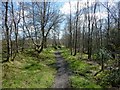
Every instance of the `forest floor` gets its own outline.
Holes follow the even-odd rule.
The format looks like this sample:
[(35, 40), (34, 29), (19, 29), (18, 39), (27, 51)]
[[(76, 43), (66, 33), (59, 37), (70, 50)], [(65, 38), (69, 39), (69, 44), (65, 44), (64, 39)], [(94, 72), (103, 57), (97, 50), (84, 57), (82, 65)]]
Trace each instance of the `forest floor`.
[(53, 88), (68, 88), (69, 86), (69, 78), (68, 80), (69, 76), (68, 75), (67, 64), (64, 59), (61, 55), (61, 52), (60, 51), (56, 51), (55, 53), (56, 61), (57, 59), (56, 63), (57, 69), (57, 73), (55, 79), (55, 81), (53, 85)]
[(56, 66), (57, 70), (56, 68), (57, 71), (53, 86), (53, 88), (101, 88), (100, 86), (96, 84), (95, 79), (93, 77), (94, 74), (97, 68), (98, 71), (98, 67), (99, 68), (97, 64), (92, 63), (91, 65), (91, 63), (87, 63), (86, 61), (84, 62), (73, 56), (69, 55), (69, 52), (64, 49), (63, 50), (59, 50), (55, 51), (56, 62)]
[(78, 52), (76, 56), (70, 55), (70, 50), (65, 48), (59, 49), (50, 48), (46, 48), (42, 53), (38, 54), (33, 51), (35, 50), (26, 50), (23, 52), (19, 52), (16, 57), (14, 61), (12, 61), (5, 63), (2, 64), (2, 72), (3, 70), (2, 77), (2, 84), (3, 88), (92, 88), (90, 89), (97, 88), (101, 88), (108, 87), (108, 88), (112, 87), (106, 79), (106, 76), (107, 78), (109, 73), (108, 70), (107, 70), (98, 74), (99, 75), (94, 76), (94, 74), (100, 70), (100, 65), (94, 61), (92, 62), (85, 59), (87, 59), (87, 55), (85, 54), (82, 55), (82, 60), (79, 53)]
[(97, 81), (96, 78), (98, 77), (94, 77), (94, 75), (98, 70), (99, 72), (100, 66), (98, 64), (92, 63), (87, 63), (86, 58), (87, 58), (87, 55), (83, 55), (82, 58), (86, 59), (85, 60), (80, 59), (80, 55), (78, 54), (75, 56), (73, 56), (69, 54), (70, 52), (70, 51), (66, 49), (62, 49), (61, 51), (61, 55), (62, 55), (65, 61), (65, 63), (66, 61), (68, 65), (67, 65), (68, 67), (66, 68), (70, 69), (68, 71), (70, 72), (69, 77), (70, 88), (93, 88), (91, 89), (96, 88), (103, 88), (95, 81)]
[(54, 49), (52, 48), (46, 48), (48, 49), (44, 49), (44, 51), (42, 53), (38, 54), (33, 51), (35, 50), (25, 50), (25, 51), (21, 53), (21, 52), (18, 53), (14, 61), (7, 62), (2, 64), (2, 88), (50, 88), (53, 84), (56, 73), (56, 67), (53, 66), (57, 63), (56, 62), (54, 53)]
[[(88, 64), (85, 62), (81, 60), (79, 60), (77, 56), (79, 56), (80, 55), (75, 56), (71, 56), (69, 53), (69, 50), (65, 49), (66, 48), (56, 50), (52, 48), (46, 48), (41, 54), (37, 54), (33, 51), (35, 50), (27, 50), (22, 53), (18, 53), (17, 56), (14, 61), (12, 61), (5, 63), (2, 65), (4, 73), (2, 73), (3, 78), (2, 83), (3, 88), (100, 88), (100, 86), (96, 84), (96, 81), (93, 77), (93, 71), (98, 71), (99, 69), (99, 65), (94, 65)], [(84, 58), (86, 57), (84, 54)]]

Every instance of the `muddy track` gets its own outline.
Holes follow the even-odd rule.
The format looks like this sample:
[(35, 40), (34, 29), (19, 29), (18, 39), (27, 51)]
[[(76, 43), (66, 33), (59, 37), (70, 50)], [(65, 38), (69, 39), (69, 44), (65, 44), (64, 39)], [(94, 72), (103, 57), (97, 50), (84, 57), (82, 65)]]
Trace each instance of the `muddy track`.
[(57, 51), (55, 53), (56, 59), (57, 61), (56, 62), (57, 72), (54, 83), (52, 87), (55, 88), (68, 88), (69, 86), (68, 72), (67, 68), (67, 64), (64, 59), (61, 55), (61, 52)]

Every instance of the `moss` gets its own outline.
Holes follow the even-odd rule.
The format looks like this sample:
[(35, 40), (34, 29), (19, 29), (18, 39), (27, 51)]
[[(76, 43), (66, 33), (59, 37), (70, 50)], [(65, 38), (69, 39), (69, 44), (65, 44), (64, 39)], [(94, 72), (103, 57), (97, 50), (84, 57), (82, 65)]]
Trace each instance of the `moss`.
[(30, 54), (35, 52), (33, 51), (25, 51), (24, 53), (20, 53), (18, 54), (13, 62), (4, 63), (3, 66), (3, 78), (2, 85), (3, 83), (3, 88), (50, 88), (53, 83), (56, 71), (53, 67), (49, 66), (49, 64), (51, 64), (55, 63), (54, 52), (53, 50), (52, 52), (52, 49), (47, 50), (47, 49), (43, 51), (39, 56), (39, 57), (32, 56), (32, 54)]
[(93, 88), (91, 89), (96, 88), (102, 88), (98, 85), (97, 85), (93, 82), (88, 80), (83, 77), (77, 76), (71, 76), (70, 78), (72, 85), (73, 88)]
[(75, 88), (99, 88), (102, 86), (97, 85), (96, 79), (94, 77), (94, 73), (98, 71), (99, 70), (99, 66), (97, 65), (86, 63), (88, 62), (84, 60), (82, 60), (86, 58), (88, 56), (86, 55), (81, 55), (85, 57), (83, 57), (83, 59), (82, 59), (79, 58), (80, 54), (78, 54), (75, 56), (70, 55), (69, 51), (70, 52), (67, 48), (66, 50), (62, 50), (63, 53), (62, 54), (63, 57), (65, 58), (69, 65), (68, 66), (69, 68), (73, 73), (70, 77), (71, 86)]

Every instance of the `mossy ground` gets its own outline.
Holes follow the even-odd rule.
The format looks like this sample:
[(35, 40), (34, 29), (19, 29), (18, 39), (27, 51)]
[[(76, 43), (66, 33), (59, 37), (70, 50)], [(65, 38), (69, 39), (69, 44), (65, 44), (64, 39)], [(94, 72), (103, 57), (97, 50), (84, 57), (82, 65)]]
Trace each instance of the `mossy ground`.
[[(50, 88), (53, 84), (57, 70), (56, 69), (56, 62), (54, 52), (56, 51), (52, 48), (46, 48), (48, 49), (44, 49), (44, 50), (42, 53), (38, 54), (32, 50), (25, 50), (25, 51), (21, 53), (19, 52), (16, 57), (14, 61), (12, 61), (5, 63), (2, 64), (2, 87), (5, 88)], [(69, 78), (70, 83), (72, 88), (91, 88), (92, 90), (95, 88), (111, 88), (115, 81), (115, 86), (118, 82), (119, 84), (119, 79), (118, 79), (120, 75), (119, 74), (117, 70), (115, 74), (107, 70), (106, 70), (103, 72), (101, 72), (95, 76), (94, 76), (96, 72), (98, 72), (100, 69), (100, 65), (96, 63), (94, 62), (96, 61), (90, 62), (92, 61), (87, 60), (87, 54), (80, 54), (78, 52), (76, 56), (74, 56), (70, 55), (70, 51), (68, 49), (64, 48), (63, 47), (60, 51), (62, 52), (62, 56), (64, 57), (68, 64), (68, 67), (72, 73)], [(113, 78), (116, 77), (116, 79)], [(80, 56), (82, 55), (82, 57)]]
[(3, 77), (2, 83), (2, 87), (5, 88), (50, 88), (52, 86), (56, 72), (55, 68), (54, 67), (55, 62), (54, 51), (52, 48), (48, 48), (50, 49), (45, 49), (42, 53), (38, 55), (38, 54), (33, 51), (35, 50), (27, 50), (22, 53), (18, 53), (14, 61), (9, 62), (5, 63), (2, 65), (3, 69), (2, 77)]
[[(71, 87), (76, 88), (93, 88), (91, 89), (96, 88), (103, 88), (99, 85), (98, 85), (94, 76), (94, 73), (98, 71), (100, 66), (96, 64), (96, 65), (91, 64), (86, 62), (86, 61), (79, 58), (80, 54), (75, 55), (77, 56), (72, 56), (70, 55), (70, 51), (66, 49), (66, 50), (64, 49), (62, 50), (61, 51), (63, 56), (66, 60), (68, 62), (69, 68), (72, 73), (72, 74), (69, 79), (70, 79), (71, 85)], [(86, 55), (82, 55), (83, 58), (86, 59)]]

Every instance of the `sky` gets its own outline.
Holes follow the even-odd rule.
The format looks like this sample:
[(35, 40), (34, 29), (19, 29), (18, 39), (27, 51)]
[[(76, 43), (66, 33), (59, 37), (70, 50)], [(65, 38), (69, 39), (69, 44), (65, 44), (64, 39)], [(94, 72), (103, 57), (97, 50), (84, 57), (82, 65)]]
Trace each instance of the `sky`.
[[(69, 3), (69, 1), (71, 2), (71, 8), (72, 14), (76, 12), (76, 7), (75, 9), (78, 0), (50, 0), (45, 0), (48, 1), (55, 2), (57, 6), (57, 8), (59, 8), (61, 13), (67, 15), (69, 15), (70, 8)], [(100, 11), (102, 12), (96, 12), (95, 16), (96, 15), (99, 19), (101, 15), (103, 17), (101, 18), (106, 18), (107, 17), (107, 13), (104, 8), (103, 10)], [(120, 1), (120, 0), (100, 0), (99, 1), (103, 3), (109, 1), (110, 2), (110, 6), (115, 5), (114, 2), (116, 2)], [(83, 4), (86, 4), (84, 3), (88, 1), (86, 0), (79, 0), (80, 9), (84, 8), (87, 6)], [(23, 1), (28, 2), (29, 1), (30, 3), (31, 0), (13, 0), (14, 2)], [(66, 23), (61, 24), (61, 26), (62, 28), (60, 29), (64, 29), (64, 24)], [(94, 2), (95, 0), (89, 0), (89, 2)], [(36, 1), (43, 1), (41, 0), (33, 0)], [(4, 1), (6, 0), (2, 0)], [(96, 0), (97, 2), (98, 0)], [(91, 3), (90, 5), (92, 5)], [(82, 16), (81, 17), (82, 19)], [(62, 31), (61, 32), (62, 34)]]
[[(67, 15), (71, 14), (70, 13), (70, 8), (69, 1), (63, 3), (62, 4), (60, 8), (61, 13)], [(101, 5), (101, 9), (100, 12), (96, 12), (95, 15), (96, 15), (98, 19), (97, 20), (103, 19), (107, 18), (108, 15), (105, 8), (102, 6)], [(71, 13), (74, 14), (75, 13), (77, 9), (76, 8), (77, 4), (77, 0), (70, 0), (71, 6)], [(120, 0), (100, 0), (99, 1), (103, 3), (108, 1), (109, 2), (109, 6), (115, 6), (115, 2), (116, 2), (120, 1)], [(79, 8), (82, 9), (86, 7), (85, 2), (87, 2), (87, 0), (79, 0)], [(90, 5), (88, 6), (92, 6), (93, 2), (95, 2), (95, 0), (93, 0), (89, 0)], [(82, 19), (84, 15), (81, 15), (80, 19), (81, 18)], [(65, 24), (61, 26), (63, 26), (66, 24), (64, 23), (62, 24)], [(93, 13), (90, 13), (91, 16)], [(96, 0), (97, 2), (98, 0)], [(90, 2), (91, 2), (91, 3), (90, 4)], [(62, 33), (62, 32), (61, 31), (61, 33)]]
[[(65, 2), (74, 1), (78, 1), (78, 0), (46, 0), (44, 1), (53, 2)], [(42, 2), (43, 0), (11, 0), (14, 1), (15, 2), (20, 1), (25, 2), (29, 2), (33, 1), (33, 2), (37, 1), (38, 2)], [(105, 2), (108, 1), (112, 1), (116, 2), (120, 0), (96, 0), (97, 1)], [(87, 0), (79, 0), (79, 1), (86, 2)], [(0, 0), (3, 2), (9, 1), (7, 0)], [(88, 1), (93, 1), (91, 2), (96, 1), (94, 0), (88, 0)], [(8, 0), (10, 1), (12, 1), (10, 0)]]
[[(61, 8), (60, 9), (61, 13), (66, 14), (66, 15), (70, 13), (70, 9), (69, 2), (64, 2)], [(76, 8), (77, 0), (70, 0), (71, 6), (71, 13), (75, 13), (76, 12)], [(87, 0), (79, 0), (79, 5), (80, 7), (79, 8), (81, 9), (86, 7), (85, 2), (87, 2)], [(109, 1), (109, 5), (111, 6), (115, 5), (114, 2), (116, 2), (120, 1), (120, 0), (108, 0)], [(95, 1), (95, 0), (90, 0), (88, 1), (92, 3), (92, 4), (88, 5), (90, 6), (94, 3), (92, 2), (96, 2)], [(107, 11), (103, 10), (102, 10), (101, 14), (102, 12), (104, 17), (105, 16), (105, 12)], [(100, 2), (104, 3), (104, 2), (108, 1), (106, 0), (100, 0)], [(96, 1), (99, 1), (97, 0), (96, 0)], [(97, 14), (98, 14), (98, 13), (97, 12)]]

